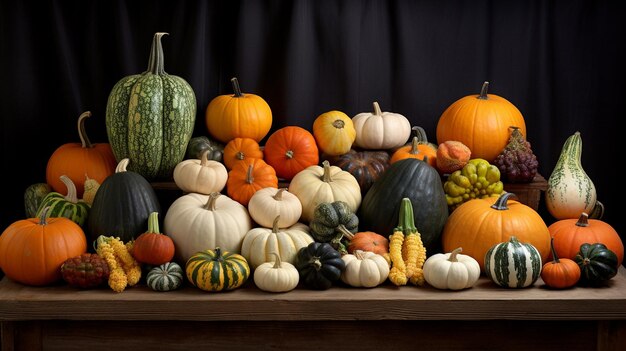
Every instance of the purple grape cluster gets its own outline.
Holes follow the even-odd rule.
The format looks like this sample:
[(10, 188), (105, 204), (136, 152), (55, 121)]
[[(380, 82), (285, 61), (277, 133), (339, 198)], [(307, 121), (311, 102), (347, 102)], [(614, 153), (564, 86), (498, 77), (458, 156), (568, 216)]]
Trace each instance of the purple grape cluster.
[(530, 143), (524, 139), (521, 133), (513, 132), (511, 138), (507, 145), (494, 161), (494, 165), (500, 170), (503, 180), (512, 183), (527, 183), (532, 182), (537, 172), (538, 166), (538, 162), (536, 157), (532, 151)]

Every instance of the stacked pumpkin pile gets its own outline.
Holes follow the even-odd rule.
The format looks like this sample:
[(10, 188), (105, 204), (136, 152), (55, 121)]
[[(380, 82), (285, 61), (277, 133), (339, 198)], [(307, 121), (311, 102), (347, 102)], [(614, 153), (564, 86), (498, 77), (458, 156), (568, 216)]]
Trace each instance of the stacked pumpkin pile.
[[(607, 223), (586, 216), (597, 201), (577, 194), (559, 204), (554, 193), (580, 187), (562, 186), (567, 181), (586, 182), (588, 178), (562, 175), (576, 174), (571, 165), (580, 164), (580, 135), (576, 133), (567, 141), (550, 183), (548, 206), (559, 221), (548, 227), (535, 210), (511, 198), (512, 194), (504, 191), (502, 180), (530, 182), (536, 174), (537, 160), (524, 137), (526, 131), (523, 116), (509, 101), (487, 92), (487, 82), (479, 95), (466, 96), (452, 104), (442, 115), (437, 126), (438, 146), (428, 142), (424, 129), (411, 123), (399, 113), (383, 112), (375, 101), (372, 110), (350, 117), (340, 111), (329, 111), (315, 118), (311, 131), (297, 126), (284, 126), (270, 134), (273, 113), (262, 97), (241, 91), (237, 78), (232, 80), (234, 94), (215, 97), (206, 108), (206, 123), (210, 136), (192, 137), (197, 105), (192, 88), (181, 78), (164, 73), (161, 33), (155, 34), (147, 72), (121, 79), (109, 95), (106, 118), (109, 144), (91, 144), (83, 128), (88, 112), (81, 115), (77, 123), (82, 144), (66, 144), (57, 149), (48, 162), (46, 182), (29, 187), (25, 192), (26, 218), (9, 226), (0, 237), (0, 266), (9, 278), (28, 285), (47, 285), (63, 279), (73, 286), (92, 288), (105, 282), (118, 293), (144, 280), (153, 290), (166, 291), (178, 288), (185, 281), (205, 291), (231, 290), (243, 285), (252, 275), (256, 287), (268, 291), (289, 291), (301, 284), (310, 289), (327, 289), (340, 281), (353, 287), (374, 287), (389, 281), (395, 285), (415, 284), (455, 290), (472, 287), (482, 273), (506, 288), (531, 286), (541, 274), (547, 286), (566, 287), (582, 282), (598, 284), (615, 276), (625, 250), (618, 234)], [(161, 207), (150, 181), (172, 179), (184, 193), (170, 205), (160, 224)], [(562, 219), (555, 215), (567, 209), (571, 214)], [(87, 242), (94, 243), (94, 252), (87, 253)]]

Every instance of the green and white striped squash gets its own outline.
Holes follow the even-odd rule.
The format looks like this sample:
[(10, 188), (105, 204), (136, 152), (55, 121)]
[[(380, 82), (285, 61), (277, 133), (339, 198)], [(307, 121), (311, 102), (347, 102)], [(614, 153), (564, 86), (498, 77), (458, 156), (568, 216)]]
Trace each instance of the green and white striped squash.
[(534, 246), (528, 243), (520, 243), (514, 235), (508, 241), (497, 244), (488, 250), (485, 256), (485, 273), (490, 279), (502, 287), (517, 288), (522, 288), (530, 286), (534, 284), (540, 275), (542, 267), (542, 262), (540, 253)]
[(25, 212), (26, 218), (32, 218), (36, 217), (38, 210), (43, 199), (48, 194), (52, 191), (51, 187), (46, 183), (34, 183), (27, 187), (24, 193), (24, 198)]
[(46, 207), (50, 207), (45, 218), (65, 217), (76, 223), (81, 227), (85, 224), (89, 214), (90, 206), (83, 201), (77, 198), (77, 193), (76, 186), (69, 177), (62, 175), (60, 178), (62, 182), (66, 185), (68, 192), (66, 196), (54, 191), (48, 193), (41, 201), (35, 217), (41, 217), (42, 213)]
[(147, 70), (140, 74), (124, 77), (115, 84), (109, 96), (106, 111), (106, 123), (108, 138), (114, 154), (118, 162), (125, 158), (130, 158), (130, 169), (144, 176), (147, 180), (171, 178), (175, 166), (184, 159), (187, 146), (193, 132), (196, 114), (196, 99), (193, 89), (183, 78), (164, 72), (164, 57), (160, 38), (167, 33), (156, 33), (154, 36)]
[(184, 274), (183, 269), (176, 262), (168, 262), (152, 268), (146, 275), (146, 284), (154, 291), (164, 292), (174, 290), (178, 288), (182, 285)]
[(219, 247), (214, 250), (207, 250), (198, 252), (190, 257), (186, 264), (186, 275), (191, 284), (203, 290), (211, 292), (216, 292), (236, 289), (245, 283), (250, 275), (250, 268), (246, 259), (241, 255), (232, 252), (222, 251)]

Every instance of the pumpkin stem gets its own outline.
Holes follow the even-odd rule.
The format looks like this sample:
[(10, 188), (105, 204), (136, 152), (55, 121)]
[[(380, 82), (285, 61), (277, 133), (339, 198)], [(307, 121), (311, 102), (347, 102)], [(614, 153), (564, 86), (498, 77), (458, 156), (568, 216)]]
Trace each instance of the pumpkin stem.
[(272, 233), (277, 234), (279, 230), (279, 226), (278, 225), (280, 217), (280, 215), (277, 215), (273, 222), (272, 227)]
[(68, 191), (67, 195), (65, 196), (65, 200), (75, 204), (76, 203), (78, 202), (77, 191), (76, 187), (72, 180), (67, 176), (63, 174), (60, 178), (60, 179), (64, 184), (67, 187)]
[(322, 180), (327, 183), (333, 182), (332, 181), (330, 169), (330, 164), (328, 160), (324, 160), (322, 164), (323, 166), (323, 173)]
[(251, 184), (254, 182), (253, 171), (253, 164), (250, 164), (247, 171), (246, 178), (246, 182), (247, 184)]
[(159, 228), (158, 212), (151, 212), (148, 219), (148, 233), (154, 233), (161, 234)]
[(379, 116), (383, 115), (380, 107), (378, 103), (379, 102), (373, 102), (374, 115)]
[(154, 34), (149, 60), (147, 72), (154, 74), (159, 75), (165, 74), (164, 69), (164, 56), (161, 41), (161, 37), (169, 34), (162, 32), (158, 32)]
[(275, 252), (270, 252), (270, 255), (274, 255), (275, 256), (275, 260), (273, 268), (276, 269), (277, 269), (281, 268), (282, 264), (282, 262), (280, 256), (280, 255)]
[(427, 144), (428, 142), (427, 136), (425, 131), (422, 127), (418, 126), (413, 126), (412, 129), (415, 135), (418, 139), (421, 144)]
[(287, 190), (287, 188), (279, 188), (276, 194), (273, 196), (274, 200), (278, 201), (282, 201), (283, 192)]
[(348, 231), (342, 233), (344, 237), (350, 241), (354, 238), (355, 234), (351, 232), (346, 229)]
[(209, 156), (210, 150), (206, 149), (208, 150), (203, 151), (202, 155), (201, 156), (201, 160), (200, 165), (204, 167), (208, 166), (209, 162)]
[(245, 159), (245, 155), (244, 152), (240, 151), (238, 151), (235, 156), (236, 158), (236, 159), (240, 160), (244, 160)]
[(551, 237), (551, 243), (550, 245), (553, 258), (553, 262), (556, 263), (560, 263), (559, 257), (558, 256), (555, 250), (553, 242), (554, 241), (554, 237)]
[(418, 149), (420, 142), (417, 136), (412, 138), (411, 148), (409, 152), (409, 154), (414, 155), (416, 155), (420, 153), (419, 148)]
[(342, 234), (342, 237), (344, 237), (349, 240), (354, 237), (354, 235), (351, 231), (346, 228), (344, 224), (339, 224), (335, 229)]
[(239, 85), (238, 80), (236, 77), (232, 77), (234, 78), (231, 78), (231, 81), (235, 97), (243, 97), (244, 95), (241, 90)]
[(581, 227), (586, 227), (589, 225), (588, 220), (588, 215), (586, 212), (582, 212), (578, 220), (575, 225)]
[(220, 247), (216, 247), (214, 251), (215, 253), (215, 260), (220, 261), (224, 260), (223, 259), (222, 255), (222, 251)]
[(221, 196), (222, 195), (218, 192), (214, 192), (209, 195), (209, 198), (207, 202), (204, 207), (204, 209), (212, 211), (215, 211), (216, 209), (216, 201), (219, 196)]
[(293, 150), (287, 150), (285, 154), (285, 155), (287, 158), (288, 159), (292, 159), (293, 157)]
[(455, 249), (451, 252), (449, 259), (448, 257), (448, 261), (453, 262), (458, 262), (457, 255), (461, 253), (462, 252), (462, 248), (460, 247)]
[(90, 141), (86, 132), (85, 126), (85, 122), (86, 118), (91, 117), (91, 112), (89, 111), (85, 111), (79, 116), (78, 121), (78, 133), (81, 140), (82, 148), (92, 148), (93, 146)]
[(488, 93), (487, 95), (489, 83), (488, 81), (485, 81), (482, 86), (480, 94), (477, 98), (479, 99), (486, 100), (488, 99)]
[(354, 255), (358, 260), (363, 260), (364, 258), (364, 251), (362, 250), (355, 250)]
[(322, 264), (319, 258), (320, 257), (312, 257), (309, 261), (309, 263), (317, 270), (315, 271), (320, 271), (322, 267)]
[(42, 211), (40, 214), (39, 219), (39, 225), (46, 225), (48, 224), (47, 221), (48, 212), (50, 211), (50, 206), (46, 206)]
[(510, 197), (515, 196), (515, 197), (517, 196), (513, 193), (509, 192), (504, 192), (506, 193), (501, 194), (497, 200), (491, 207), (492, 208), (498, 210), (507, 210), (509, 209), (507, 205), (507, 203)]
[(398, 227), (395, 228), (394, 231), (402, 231), (404, 235), (412, 234), (417, 232), (414, 221), (414, 214), (412, 204), (410, 198), (403, 198), (400, 206)]
[(129, 162), (129, 158), (125, 158), (121, 160), (116, 167), (115, 172), (116, 173), (126, 172)]
[(333, 127), (334, 127), (338, 129), (344, 128), (345, 124), (344, 120), (338, 119), (332, 123)]

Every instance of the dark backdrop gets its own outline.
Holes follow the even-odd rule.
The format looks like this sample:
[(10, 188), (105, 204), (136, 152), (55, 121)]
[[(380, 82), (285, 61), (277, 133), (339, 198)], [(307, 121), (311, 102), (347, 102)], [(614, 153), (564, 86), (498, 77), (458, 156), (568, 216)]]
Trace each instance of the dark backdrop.
[[(231, 93), (229, 79), (237, 75), (244, 91), (259, 94), (269, 102), (274, 114), (273, 130), (291, 124), (311, 129), (315, 116), (336, 108), (350, 115), (369, 110), (374, 99), (386, 110), (402, 113), (415, 125), (423, 126), (433, 141), (438, 118), (447, 106), (462, 96), (478, 93), (483, 80), (491, 81), (490, 92), (506, 97), (520, 109), (526, 119), (528, 137), (539, 160), (541, 175), (549, 176), (566, 138), (578, 130), (583, 136), (583, 166), (596, 185), (600, 200), (606, 205), (605, 219), (624, 236), (624, 225), (619, 213), (625, 181), (617, 166), (622, 165), (620, 153), (623, 134), (618, 126), (626, 93), (625, 1), (544, 0), (496, 1), (234, 1), (0, 1), (0, 118), (1, 132), (0, 151), (5, 189), (0, 212), (2, 229), (24, 216), (22, 193), (29, 184), (45, 181), (45, 165), (52, 152), (63, 143), (78, 142), (75, 121), (80, 113), (89, 109), (93, 114), (86, 127), (93, 142), (106, 142), (105, 109), (109, 91), (120, 78), (146, 70), (152, 35), (159, 30), (171, 34), (163, 38), (166, 72), (186, 78), (196, 93), (198, 109), (194, 135), (207, 135), (203, 115), (208, 102), (219, 94)], [(542, 207), (541, 212), (548, 224), (554, 221)]]

